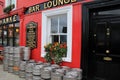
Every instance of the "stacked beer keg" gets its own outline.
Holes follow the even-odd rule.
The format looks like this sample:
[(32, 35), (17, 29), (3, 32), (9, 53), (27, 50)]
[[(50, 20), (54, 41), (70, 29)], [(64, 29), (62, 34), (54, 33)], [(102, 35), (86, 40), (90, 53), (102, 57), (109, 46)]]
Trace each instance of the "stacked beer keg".
[(26, 47), (5, 47), (4, 50), (4, 58), (3, 62), (4, 70), (9, 72), (12, 73), (19, 75), (20, 78), (25, 78), (25, 80), (82, 80), (82, 70), (78, 68), (72, 68), (65, 66), (61, 66), (54, 64), (46, 63), (40, 62), (42, 61), (36, 62), (34, 60), (30, 60), (30, 48)]
[(35, 61), (33, 60), (29, 60), (31, 61), (28, 61), (25, 67), (25, 73), (26, 71), (25, 75), (25, 79), (28, 80), (32, 80), (33, 76), (32, 72), (35, 65)]
[(72, 69), (63, 76), (63, 80), (81, 80), (82, 78), (81, 74), (82, 76), (82, 70), (80, 69), (75, 68), (77, 69)]
[(13, 54), (14, 48), (15, 47), (9, 47), (9, 50), (8, 55), (9, 53), (8, 60), (8, 71), (9, 73), (13, 73), (13, 67), (14, 66), (13, 62), (14, 64), (13, 60), (14, 52)]
[(18, 75), (19, 73), (19, 69), (21, 58), (21, 54), (23, 54), (21, 50), (23, 49), (20, 47), (14, 47), (14, 59), (13, 57), (14, 61), (13, 60), (14, 64), (14, 67), (13, 68), (14, 74)]
[(26, 75), (25, 69), (27, 62), (28, 61), (22, 61), (20, 62), (20, 66), (19, 77), (21, 78), (25, 78), (25, 73)]
[(70, 68), (66, 66), (62, 66), (59, 68), (54, 70), (51, 74), (51, 80), (63, 80), (63, 75), (64, 77), (65, 73), (70, 71)]
[(41, 70), (44, 66), (42, 62), (37, 62), (39, 63), (36, 63), (33, 69), (33, 80), (41, 80), (40, 74), (41, 76)]
[(4, 71), (8, 71), (8, 63), (9, 53), (8, 55), (9, 51), (9, 47), (4, 47), (4, 52), (3, 50), (4, 56), (3, 63), (3, 67)]

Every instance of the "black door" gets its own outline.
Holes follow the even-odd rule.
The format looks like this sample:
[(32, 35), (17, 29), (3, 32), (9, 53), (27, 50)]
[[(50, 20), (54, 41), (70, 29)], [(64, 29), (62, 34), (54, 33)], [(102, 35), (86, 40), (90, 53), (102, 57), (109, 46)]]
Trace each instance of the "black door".
[(110, 16), (106, 15), (108, 16), (102, 16), (92, 15), (90, 23), (89, 36), (89, 49), (90, 51), (88, 59), (89, 60), (88, 63), (88, 71), (89, 79), (87, 80), (120, 80), (120, 21), (119, 17), (113, 16), (115, 15)]

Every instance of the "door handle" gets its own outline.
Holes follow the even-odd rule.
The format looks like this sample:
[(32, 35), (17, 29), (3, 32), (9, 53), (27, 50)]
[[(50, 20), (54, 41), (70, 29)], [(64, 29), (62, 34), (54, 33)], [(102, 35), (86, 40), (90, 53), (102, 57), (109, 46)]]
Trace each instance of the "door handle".
[(110, 57), (103, 57), (103, 60), (108, 61), (112, 61), (112, 58)]

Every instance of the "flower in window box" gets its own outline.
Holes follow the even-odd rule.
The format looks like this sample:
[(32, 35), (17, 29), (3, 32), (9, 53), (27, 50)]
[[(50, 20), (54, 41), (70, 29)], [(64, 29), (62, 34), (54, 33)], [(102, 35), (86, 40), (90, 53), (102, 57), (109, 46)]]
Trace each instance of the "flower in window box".
[(16, 5), (12, 4), (8, 6), (3, 9), (3, 12), (8, 14), (11, 10), (15, 8), (15, 6)]
[(54, 61), (54, 63), (59, 64), (62, 62), (62, 57), (64, 57), (66, 55), (67, 51), (67, 47), (66, 43), (60, 43), (56, 42), (54, 43), (50, 43), (44, 46), (46, 54), (44, 57), (47, 62), (51, 62)]

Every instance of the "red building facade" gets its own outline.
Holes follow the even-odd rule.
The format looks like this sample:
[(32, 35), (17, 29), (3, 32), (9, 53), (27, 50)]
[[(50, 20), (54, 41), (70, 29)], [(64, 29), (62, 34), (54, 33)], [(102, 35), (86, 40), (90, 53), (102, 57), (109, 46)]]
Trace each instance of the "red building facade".
[[(16, 9), (9, 12), (11, 13), (7, 14), (2, 12), (4, 11), (1, 11), (2, 14), (0, 16), (1, 20), (6, 19), (6, 24), (10, 24), (15, 21), (10, 21), (12, 22), (8, 21), (8, 23), (6, 18), (10, 17), (8, 16), (13, 16), (14, 19), (14, 15), (18, 15), (16, 16), (20, 19), (18, 19), (19, 31), (19, 46), (26, 46), (26, 25), (30, 22), (32, 21), (37, 23), (37, 35), (36, 40), (37, 44), (36, 48), (32, 49), (31, 58), (36, 60), (37, 61), (44, 61), (43, 57), (41, 53), (42, 53), (42, 49), (44, 45), (42, 45), (42, 44), (44, 41), (42, 36), (44, 36), (42, 32), (43, 24), (44, 23), (48, 24), (46, 23), (48, 22), (43, 22), (43, 12), (47, 11), (49, 12), (54, 11), (58, 9), (60, 9), (71, 8), (72, 14), (70, 13), (71, 14), (67, 13), (67, 12), (65, 13), (70, 15), (72, 19), (70, 20), (72, 24), (71, 23), (72, 28), (71, 32), (71, 41), (68, 45), (71, 43), (70, 48), (71, 49), (69, 54), (70, 54), (67, 61), (66, 59), (62, 64), (71, 67), (73, 67), (80, 68), (81, 60), (81, 38), (82, 32), (81, 34), (82, 24), (82, 12), (81, 14), (82, 8), (82, 4), (89, 1), (90, 0), (83, 0), (85, 1), (79, 0), (81, 1), (73, 0), (69, 0), (66, 2), (59, 2), (56, 4), (54, 3), (57, 3), (57, 1), (55, 2), (44, 0), (37, 1), (33, 1), (25, 0), (26, 1), (17, 0), (16, 5)], [(6, 45), (11, 45), (8, 42), (10, 41), (8, 40), (6, 41), (8, 41)], [(3, 8), (5, 7), (5, 4), (0, 6)], [(54, 13), (52, 13), (50, 14), (53, 16)], [(41, 5), (39, 6), (37, 8), (37, 5)], [(70, 9), (66, 9), (66, 11), (68, 10)], [(12, 45), (10, 46), (14, 46), (16, 45)], [(5, 2), (6, 1), (2, 2), (5, 3)], [(58, 11), (59, 12), (63, 10)], [(2, 44), (4, 43), (3, 41)], [(40, 11), (40, 7), (41, 9)], [(2, 8), (1, 10), (3, 10)], [(58, 12), (57, 14), (59, 14)], [(41, 41), (43, 40), (43, 42)], [(63, 12), (64, 14), (64, 11)], [(56, 13), (55, 14), (56, 16)]]
[[(82, 68), (83, 70), (83, 78), (85, 78), (85, 80), (118, 80), (119, 76), (120, 59), (119, 52), (120, 37), (117, 35), (120, 35), (120, 29), (118, 25), (120, 24), (120, 13), (120, 1), (118, 0), (93, 0), (95, 1), (89, 0), (37, 0), (33, 1), (27, 0), (12, 0), (11, 4), (15, 3), (13, 10), (9, 12), (9, 11), (4, 10), (7, 4), (5, 0), (0, 0), (0, 45), (7, 46), (27, 46), (31, 47), (31, 59), (33, 59), (37, 61), (41, 61), (45, 62), (44, 55), (45, 57), (45, 51), (44, 46), (50, 43), (59, 42), (59, 43), (66, 42), (67, 44), (67, 53), (65, 57), (63, 57), (63, 60), (62, 65), (71, 67), (72, 68)], [(28, 32), (33, 32), (32, 34)], [(110, 71), (113, 70), (114, 68), (114, 71)], [(115, 75), (111, 74), (114, 73)]]

